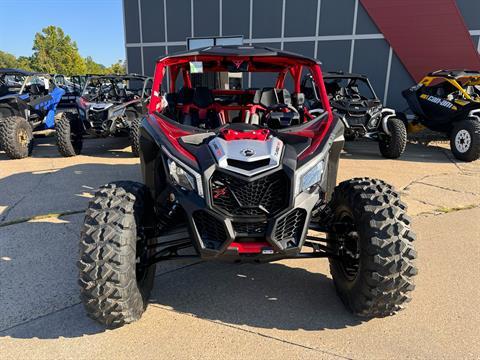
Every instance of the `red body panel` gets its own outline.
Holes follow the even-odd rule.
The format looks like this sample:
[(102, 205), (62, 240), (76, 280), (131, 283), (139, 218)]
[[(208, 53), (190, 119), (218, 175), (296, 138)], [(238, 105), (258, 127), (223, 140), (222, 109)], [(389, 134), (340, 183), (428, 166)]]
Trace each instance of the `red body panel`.
[[(311, 146), (299, 157), (304, 159), (316, 151), (333, 121), (333, 116), (324, 84), (321, 69), (316, 60), (304, 58), (300, 59), (296, 57), (287, 55), (281, 56), (253, 56), (249, 57), (228, 55), (223, 56), (213, 55), (187, 55), (183, 57), (165, 57), (157, 62), (153, 85), (153, 92), (149, 106), (149, 112), (154, 115), (162, 130), (178, 151), (191, 160), (195, 160), (193, 156), (178, 143), (178, 138), (189, 133), (175, 127), (155, 114), (161, 111), (163, 105), (160, 91), (162, 82), (167, 68), (169, 69), (171, 78), (170, 85), (170, 92), (175, 92), (175, 80), (181, 71), (183, 75), (185, 87), (191, 87), (189, 61), (204, 61), (204, 72), (211, 72), (228, 71), (224, 64), (229, 61), (236, 63), (248, 62), (248, 72), (277, 72), (278, 76), (275, 86), (280, 88), (284, 86), (285, 76), (289, 71), (294, 81), (294, 92), (300, 92), (301, 75), (304, 67), (309, 69), (319, 89), (319, 93), (323, 108), (328, 114), (325, 120), (300, 131), (295, 134), (312, 138)], [(224, 106), (214, 103), (208, 109), (217, 111), (225, 124), (226, 119), (225, 110), (249, 110), (253, 114), (261, 105)], [(217, 94), (234, 94), (232, 90), (215, 90)], [(196, 108), (192, 103), (187, 106)], [(238, 93), (245, 93), (245, 89)]]
[(480, 69), (480, 56), (475, 48), (467, 28), (454, 0), (360, 0), (363, 5), (383, 34), (412, 77), (418, 82), (427, 73), (440, 69)]

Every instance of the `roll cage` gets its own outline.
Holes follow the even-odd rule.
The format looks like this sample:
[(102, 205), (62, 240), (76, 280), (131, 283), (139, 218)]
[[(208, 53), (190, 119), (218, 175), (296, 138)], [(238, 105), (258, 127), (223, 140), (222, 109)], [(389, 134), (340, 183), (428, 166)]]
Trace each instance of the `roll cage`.
[[(304, 159), (317, 149), (332, 123), (333, 117), (324, 84), (319, 61), (292, 53), (266, 47), (244, 46), (213, 46), (182, 53), (171, 55), (161, 58), (157, 61), (153, 83), (152, 97), (149, 106), (149, 113), (154, 115), (159, 127), (175, 148), (182, 154), (194, 161), (193, 157), (177, 142), (180, 136), (206, 130), (185, 126), (174, 120), (163, 111), (169, 106), (166, 97), (170, 94), (177, 94), (176, 83), (180, 76), (183, 80), (183, 88), (179, 90), (194, 88), (192, 78), (199, 68), (202, 73), (217, 73), (221, 72), (236, 73), (277, 73), (275, 83), (269, 94), (279, 99), (283, 96), (288, 96), (284, 92), (286, 78), (289, 74), (293, 81), (293, 93), (301, 93), (301, 85), (302, 73), (308, 70), (318, 85), (320, 110), (321, 114), (316, 116), (308, 113), (304, 123), (289, 128), (288, 132), (311, 138), (311, 147), (301, 155)], [(218, 113), (224, 113), (231, 110), (240, 111), (251, 115), (260, 109), (266, 110), (261, 101), (249, 101), (245, 103), (227, 104), (217, 101), (212, 102), (207, 109), (198, 108), (194, 103), (189, 109), (212, 111)], [(235, 96), (254, 95), (256, 89), (230, 89), (212, 89), (211, 93), (216, 96)], [(168, 94), (162, 91), (162, 83), (168, 78)], [(226, 116), (222, 118), (224, 125)]]
[(440, 70), (428, 74), (418, 83), (427, 87), (436, 87), (441, 89), (446, 92), (445, 96), (452, 94), (455, 92), (463, 98), (463, 99), (476, 102), (480, 102), (480, 72), (471, 70)]
[[(151, 87), (152, 79), (145, 76), (134, 74), (130, 74), (126, 75), (101, 75), (87, 76), (82, 92), (81, 96), (90, 101), (94, 101), (99, 99), (108, 100), (124, 101), (127, 99), (132, 98), (145, 99), (151, 97)], [(132, 85), (137, 82), (139, 86), (134, 86)]]

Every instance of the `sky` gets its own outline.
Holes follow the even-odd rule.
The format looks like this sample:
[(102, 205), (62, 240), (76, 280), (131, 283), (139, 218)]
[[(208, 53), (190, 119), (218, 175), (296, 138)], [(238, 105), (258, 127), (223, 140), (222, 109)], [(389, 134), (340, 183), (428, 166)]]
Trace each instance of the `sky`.
[(59, 26), (76, 42), (80, 53), (83, 57), (90, 56), (97, 62), (107, 66), (125, 58), (124, 34), (122, 6), (122, 0), (0, 0), (0, 12), (1, 16), (0, 31), (0, 50), (8, 52), (18, 56), (30, 56), (32, 52), (33, 39), (36, 32), (40, 32), (45, 27), (51, 25)]

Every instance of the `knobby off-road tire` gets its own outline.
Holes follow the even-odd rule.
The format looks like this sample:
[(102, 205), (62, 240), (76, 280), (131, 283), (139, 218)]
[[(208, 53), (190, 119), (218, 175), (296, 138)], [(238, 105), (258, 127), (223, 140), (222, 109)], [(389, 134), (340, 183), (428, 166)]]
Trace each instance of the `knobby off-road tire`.
[(455, 124), (451, 133), (450, 142), (451, 151), (456, 158), (463, 161), (470, 162), (480, 158), (480, 121), (473, 119), (466, 119)]
[(146, 244), (142, 239), (141, 221), (148, 216), (147, 212), (152, 211), (148, 191), (143, 184), (125, 181), (106, 185), (99, 190), (89, 204), (86, 214), (80, 242), (80, 258), (78, 265), (80, 272), (79, 279), (81, 298), (88, 315), (92, 318), (109, 327), (116, 327), (139, 320), (147, 305), (153, 283), (155, 271), (155, 265), (145, 268), (140, 267), (146, 262), (144, 256), (146, 252), (141, 253)]
[(382, 317), (391, 315), (402, 309), (405, 303), (411, 300), (410, 293), (414, 288), (412, 277), (418, 273), (414, 263), (416, 255), (412, 242), (416, 239), (410, 228), (410, 219), (406, 214), (406, 206), (400, 199), (393, 187), (380, 180), (365, 178), (356, 178), (340, 183), (334, 190), (331, 205), (335, 215), (335, 223), (351, 222), (351, 226), (339, 232), (329, 234), (329, 238), (338, 244), (344, 239), (344, 248), (339, 248), (339, 257), (330, 259), (330, 269), (337, 292), (344, 303), (354, 314), (365, 317)]
[(9, 116), (1, 119), (0, 124), (0, 148), (4, 150), (9, 158), (14, 159), (20, 159), (28, 157), (32, 153), (33, 147), (33, 134), (32, 127), (25, 118), (18, 116)]
[(83, 132), (80, 120), (77, 115), (69, 112), (63, 112), (55, 124), (55, 134), (58, 150), (63, 157), (71, 157), (80, 154), (83, 146)]
[(386, 158), (394, 159), (401, 156), (405, 150), (407, 141), (407, 131), (404, 123), (402, 120), (395, 118), (390, 118), (387, 122), (387, 126), (390, 132), (390, 135), (383, 134), (379, 141), (379, 149), (382, 155)]
[(140, 115), (137, 113), (130, 112), (136, 115), (133, 117), (131, 117), (130, 138), (131, 146), (133, 155), (138, 157), (139, 155), (140, 143), (140, 127), (142, 119)]

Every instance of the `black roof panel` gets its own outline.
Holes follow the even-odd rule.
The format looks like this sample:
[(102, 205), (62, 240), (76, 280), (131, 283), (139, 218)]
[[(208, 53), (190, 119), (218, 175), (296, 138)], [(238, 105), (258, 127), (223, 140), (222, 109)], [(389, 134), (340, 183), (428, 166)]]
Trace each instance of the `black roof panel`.
[(208, 55), (211, 56), (261, 56), (284, 57), (301, 59), (321, 64), (320, 61), (298, 54), (286, 51), (263, 46), (237, 45), (229, 45), (227, 46), (211, 46), (193, 50), (171, 54), (158, 58), (158, 60), (166, 58), (170, 58)]
[(449, 78), (458, 78), (474, 76), (480, 76), (480, 71), (475, 70), (457, 69), (454, 69), (450, 70), (440, 70), (429, 73), (428, 76), (446, 77)]

